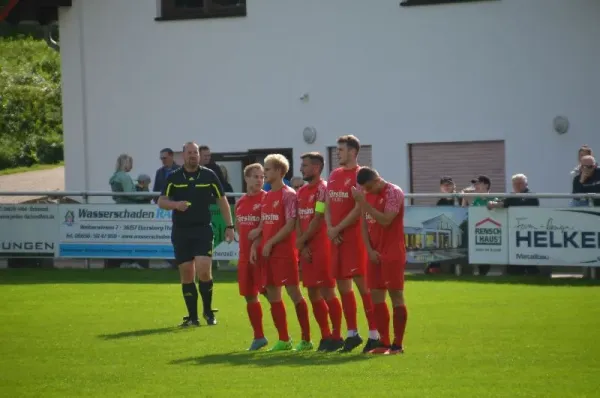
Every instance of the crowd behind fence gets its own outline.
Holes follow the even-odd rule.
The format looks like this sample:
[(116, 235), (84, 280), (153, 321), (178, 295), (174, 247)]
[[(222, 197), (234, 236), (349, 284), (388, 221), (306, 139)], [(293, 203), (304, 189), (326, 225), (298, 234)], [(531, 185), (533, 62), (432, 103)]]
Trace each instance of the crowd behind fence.
[[(533, 266), (576, 266), (589, 268), (594, 278), (595, 266), (600, 266), (600, 225), (595, 217), (600, 217), (600, 213), (590, 209), (570, 207), (489, 209), (485, 207), (470, 207), (418, 206), (406, 206), (405, 219), (405, 238), (407, 250), (407, 262), (415, 264), (442, 263), (469, 264), (487, 264)], [(94, 192), (77, 191), (55, 192), (34, 192), (0, 192), (0, 196), (34, 196), (55, 199), (66, 198), (83, 198), (81, 204), (5, 204), (1, 206), (0, 219), (2, 223), (0, 258), (19, 257), (74, 258), (85, 259), (89, 268), (89, 259), (123, 258), (172, 259), (172, 247), (170, 243), (170, 212), (160, 210), (155, 204), (139, 204), (89, 203), (90, 197), (137, 196), (156, 197), (156, 193)], [(497, 198), (588, 199), (590, 206), (600, 194), (534, 193), (441, 193), (405, 194), (405, 199), (463, 197)], [(237, 242), (225, 243), (220, 238), (215, 243), (214, 259), (235, 264), (237, 257)], [(110, 220), (94, 220), (93, 213), (99, 211), (114, 214)], [(213, 209), (213, 223), (220, 215), (218, 210)], [(228, 197), (241, 197), (242, 193), (227, 193)]]

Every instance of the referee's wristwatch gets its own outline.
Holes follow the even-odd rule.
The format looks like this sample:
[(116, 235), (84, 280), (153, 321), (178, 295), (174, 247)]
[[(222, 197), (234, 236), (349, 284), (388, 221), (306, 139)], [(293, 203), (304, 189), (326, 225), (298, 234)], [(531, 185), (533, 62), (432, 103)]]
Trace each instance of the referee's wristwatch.
[(235, 228), (236, 227), (232, 225), (228, 225), (227, 227), (226, 225), (226, 229), (230, 229), (234, 230)]

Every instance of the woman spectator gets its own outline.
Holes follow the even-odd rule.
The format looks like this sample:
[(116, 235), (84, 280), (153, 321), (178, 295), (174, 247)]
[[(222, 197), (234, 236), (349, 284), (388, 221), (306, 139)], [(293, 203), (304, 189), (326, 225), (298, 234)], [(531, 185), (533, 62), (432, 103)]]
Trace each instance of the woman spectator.
[[(593, 152), (591, 148), (586, 145), (582, 145), (578, 151), (578, 164), (571, 172), (571, 182), (577, 176), (581, 175), (581, 161), (582, 157), (587, 156), (593, 156)], [(589, 204), (587, 199), (572, 199), (569, 204), (572, 207), (588, 206)]]
[[(121, 154), (118, 158), (116, 163), (115, 172), (109, 180), (112, 192), (136, 192), (136, 185), (129, 174), (133, 166), (133, 161), (131, 156), (126, 154)], [(113, 196), (114, 203), (123, 204), (139, 203), (141, 197), (125, 196)]]
[[(136, 185), (129, 174), (133, 166), (133, 161), (131, 156), (127, 154), (121, 154), (117, 159), (115, 171), (111, 178), (109, 180), (112, 192), (137, 192)], [(144, 263), (145, 267), (130, 259), (112, 259), (108, 260), (105, 260), (105, 268), (147, 268), (149, 264)], [(133, 196), (113, 196), (113, 200), (118, 204), (134, 204), (145, 198)]]

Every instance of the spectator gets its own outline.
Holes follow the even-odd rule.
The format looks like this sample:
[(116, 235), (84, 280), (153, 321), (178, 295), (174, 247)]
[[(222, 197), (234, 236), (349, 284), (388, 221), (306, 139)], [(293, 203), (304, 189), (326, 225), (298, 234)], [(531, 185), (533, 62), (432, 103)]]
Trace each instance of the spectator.
[[(491, 181), (486, 175), (481, 175), (471, 181), (472, 186), (462, 191), (463, 193), (470, 192), (481, 193), (479, 194), (489, 193), (491, 188)], [(487, 197), (476, 197), (471, 204), (474, 206), (487, 206), (488, 202), (492, 201), (492, 199)], [(483, 265), (478, 265), (479, 275), (484, 276), (488, 274), (491, 267), (488, 263)], [(463, 206), (468, 205), (469, 201), (466, 197), (463, 201)]]
[[(127, 154), (121, 154), (117, 159), (115, 170), (115, 172), (109, 180), (109, 183), (113, 192), (136, 192), (136, 185), (129, 174), (133, 166), (133, 161), (131, 156)], [(105, 261), (106, 268), (142, 268), (142, 266), (130, 259), (111, 259)], [(113, 200), (118, 204), (136, 204), (142, 197), (128, 196), (113, 196)]]
[(226, 180), (221, 168), (212, 160), (212, 154), (210, 148), (206, 145), (199, 146), (200, 160), (200, 165), (204, 167), (208, 168), (214, 172), (217, 176), (222, 185)]
[(298, 191), (305, 183), (305, 182), (302, 177), (295, 176), (291, 179), (290, 183), (292, 188), (296, 191)]
[[(581, 159), (585, 156), (593, 156), (593, 151), (588, 145), (584, 145), (579, 148), (578, 154), (578, 165), (571, 172), (572, 179), (581, 174)], [(573, 207), (588, 206), (589, 204), (588, 199), (572, 199), (569, 204), (569, 205)]]
[[(487, 205), (488, 209), (499, 208), (506, 208), (516, 206), (539, 206), (540, 204), (538, 198), (518, 198), (512, 197), (499, 201), (489, 201)], [(531, 193), (531, 192), (528, 186), (528, 181), (527, 177), (523, 174), (517, 174), (512, 177), (512, 185), (514, 193)]]
[(174, 151), (170, 148), (165, 148), (160, 151), (160, 158), (163, 166), (157, 170), (154, 181), (153, 192), (161, 192), (165, 186), (167, 177), (170, 173), (181, 167), (174, 162)]
[[(445, 176), (440, 179), (440, 192), (449, 194), (456, 193), (455, 184), (452, 178), (448, 176)], [(437, 203), (437, 206), (456, 206), (460, 204), (460, 200), (455, 197), (449, 197), (445, 198), (440, 198)], [(441, 264), (433, 262), (427, 265), (425, 272), (427, 274), (439, 273), (441, 270)]]
[[(233, 193), (234, 191), (232, 186), (229, 181), (228, 171), (226, 167), (223, 165), (219, 165), (220, 168), (222, 172), (224, 180), (222, 182), (223, 187), (225, 193)], [(231, 196), (227, 196), (228, 201), (230, 205), (235, 205), (236, 200), (235, 197)]]
[[(109, 180), (109, 183), (113, 192), (136, 192), (136, 187), (134, 182), (129, 173), (133, 166), (133, 162), (132, 157), (126, 154), (121, 154), (117, 159), (115, 172)], [(139, 197), (129, 196), (113, 196), (114, 203), (123, 204), (138, 203)]]
[[(586, 155), (581, 158), (580, 168), (581, 172), (573, 178), (573, 186), (572, 193), (589, 193), (600, 194), (600, 169), (594, 157), (590, 155)], [(600, 206), (600, 198), (593, 199), (593, 206)]]
[[(135, 187), (137, 192), (149, 192), (149, 188), (151, 181), (151, 177), (146, 174), (140, 174), (137, 179), (137, 183)], [(144, 204), (148, 204), (152, 202), (152, 197), (146, 196), (148, 197), (141, 197), (140, 196), (136, 203)]]
[[(538, 198), (507, 198), (501, 201), (492, 201), (488, 202), (488, 209), (499, 208), (505, 208), (517, 206), (534, 206), (539, 207), (540, 203)], [(523, 174), (517, 174), (512, 177), (512, 185), (514, 193), (531, 193), (530, 188), (529, 190), (527, 177)], [(521, 266), (509, 265), (507, 268), (507, 273), (511, 275), (535, 275), (539, 274), (539, 268), (536, 266)]]

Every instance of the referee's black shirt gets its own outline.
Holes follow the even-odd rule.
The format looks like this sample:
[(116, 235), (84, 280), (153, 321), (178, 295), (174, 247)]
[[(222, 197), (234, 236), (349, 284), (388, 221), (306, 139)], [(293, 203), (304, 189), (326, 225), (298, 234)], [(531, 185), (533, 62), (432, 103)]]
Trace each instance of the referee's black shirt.
[(161, 194), (173, 201), (184, 201), (192, 203), (185, 212), (174, 210), (172, 214), (173, 228), (182, 228), (206, 225), (210, 225), (211, 219), (210, 205), (214, 202), (214, 198), (221, 198), (225, 194), (221, 183), (215, 173), (210, 169), (200, 166), (198, 170), (194, 172), (187, 171), (182, 167), (170, 174), (167, 178), (166, 185)]

